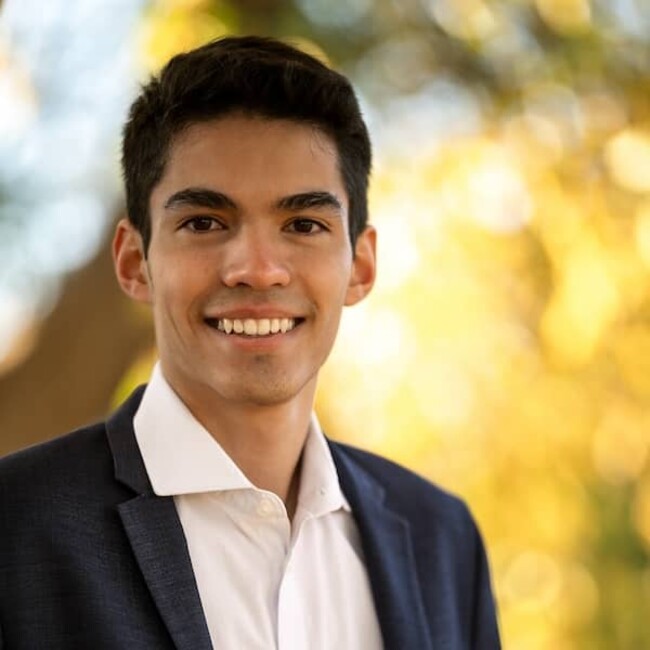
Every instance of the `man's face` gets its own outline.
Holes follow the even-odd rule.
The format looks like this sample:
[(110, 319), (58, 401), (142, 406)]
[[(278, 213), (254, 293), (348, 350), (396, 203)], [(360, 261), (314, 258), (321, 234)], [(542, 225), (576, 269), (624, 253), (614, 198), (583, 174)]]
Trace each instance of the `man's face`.
[(338, 167), (336, 149), (330, 138), (309, 126), (289, 121), (230, 116), (191, 126), (176, 138), (171, 148), (164, 175), (150, 197), (152, 235), (146, 261), (142, 252), (140, 237), (127, 222), (121, 222), (114, 245), (118, 277), (127, 294), (152, 305), (159, 355), (166, 378), (188, 404), (209, 400), (255, 405), (269, 405), (287, 401), (302, 393), (313, 394), (317, 373), (333, 346), (343, 305), (355, 304), (369, 292), (374, 279), (374, 232), (370, 227), (359, 237), (354, 258), (349, 238), (348, 199)]

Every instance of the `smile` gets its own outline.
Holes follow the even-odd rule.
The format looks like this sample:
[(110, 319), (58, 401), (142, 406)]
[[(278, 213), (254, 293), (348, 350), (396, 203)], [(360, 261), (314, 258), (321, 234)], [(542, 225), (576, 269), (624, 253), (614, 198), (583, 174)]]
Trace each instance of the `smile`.
[(217, 319), (207, 318), (206, 323), (227, 335), (260, 336), (268, 336), (280, 333), (286, 333), (294, 329), (304, 319), (298, 318), (270, 318), (254, 319), (250, 318), (240, 319)]

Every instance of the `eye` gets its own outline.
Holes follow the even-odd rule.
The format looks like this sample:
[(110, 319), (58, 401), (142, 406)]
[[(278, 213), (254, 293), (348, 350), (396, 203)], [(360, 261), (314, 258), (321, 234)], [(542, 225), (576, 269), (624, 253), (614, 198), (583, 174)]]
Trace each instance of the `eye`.
[(310, 235), (327, 230), (325, 226), (319, 222), (308, 218), (300, 218), (292, 221), (287, 225), (287, 229), (296, 233)]
[(215, 230), (222, 229), (223, 227), (219, 221), (211, 217), (193, 217), (193, 218), (186, 220), (181, 227), (197, 233), (209, 232)]

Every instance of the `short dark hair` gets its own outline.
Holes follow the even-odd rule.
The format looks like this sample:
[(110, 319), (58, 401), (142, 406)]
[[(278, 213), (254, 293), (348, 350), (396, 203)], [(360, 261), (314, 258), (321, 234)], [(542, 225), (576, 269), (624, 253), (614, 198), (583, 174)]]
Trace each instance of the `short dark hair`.
[(220, 38), (189, 52), (174, 56), (157, 76), (151, 78), (132, 105), (123, 133), (122, 162), (129, 220), (141, 234), (146, 252), (151, 238), (149, 203), (152, 190), (162, 177), (174, 137), (190, 125), (235, 113), (274, 119), (286, 119), (312, 125), (331, 137), (337, 148), (340, 170), (349, 200), (349, 230), (353, 249), (357, 238), (367, 225), (367, 192), (371, 161), (371, 145), (354, 90), (347, 79), (308, 54), (275, 39), (253, 36)]

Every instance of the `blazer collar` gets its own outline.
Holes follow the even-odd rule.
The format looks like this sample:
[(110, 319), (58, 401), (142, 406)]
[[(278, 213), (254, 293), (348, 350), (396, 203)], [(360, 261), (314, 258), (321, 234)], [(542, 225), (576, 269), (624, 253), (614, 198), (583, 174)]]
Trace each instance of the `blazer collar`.
[(133, 490), (137, 495), (117, 507), (128, 539), (142, 574), (166, 627), (178, 650), (213, 650), (193, 571), (185, 537), (172, 497), (159, 497), (154, 494), (134, 435), (133, 420), (145, 387), (139, 387), (106, 423), (107, 436), (113, 457), (116, 479)]
[(106, 422), (106, 430), (110, 449), (112, 454), (116, 479), (139, 494), (153, 494), (153, 492), (139, 448), (137, 444), (133, 427), (133, 418), (140, 404), (146, 385), (141, 385), (133, 391), (127, 399), (112, 415)]
[(405, 648), (416, 648), (420, 650), (431, 650), (432, 644), (417, 574), (409, 523), (385, 503), (385, 489), (375, 478), (356, 462), (343, 445), (330, 443), (342, 488), (349, 502), (360, 532), (366, 565), (386, 650), (401, 650)]

